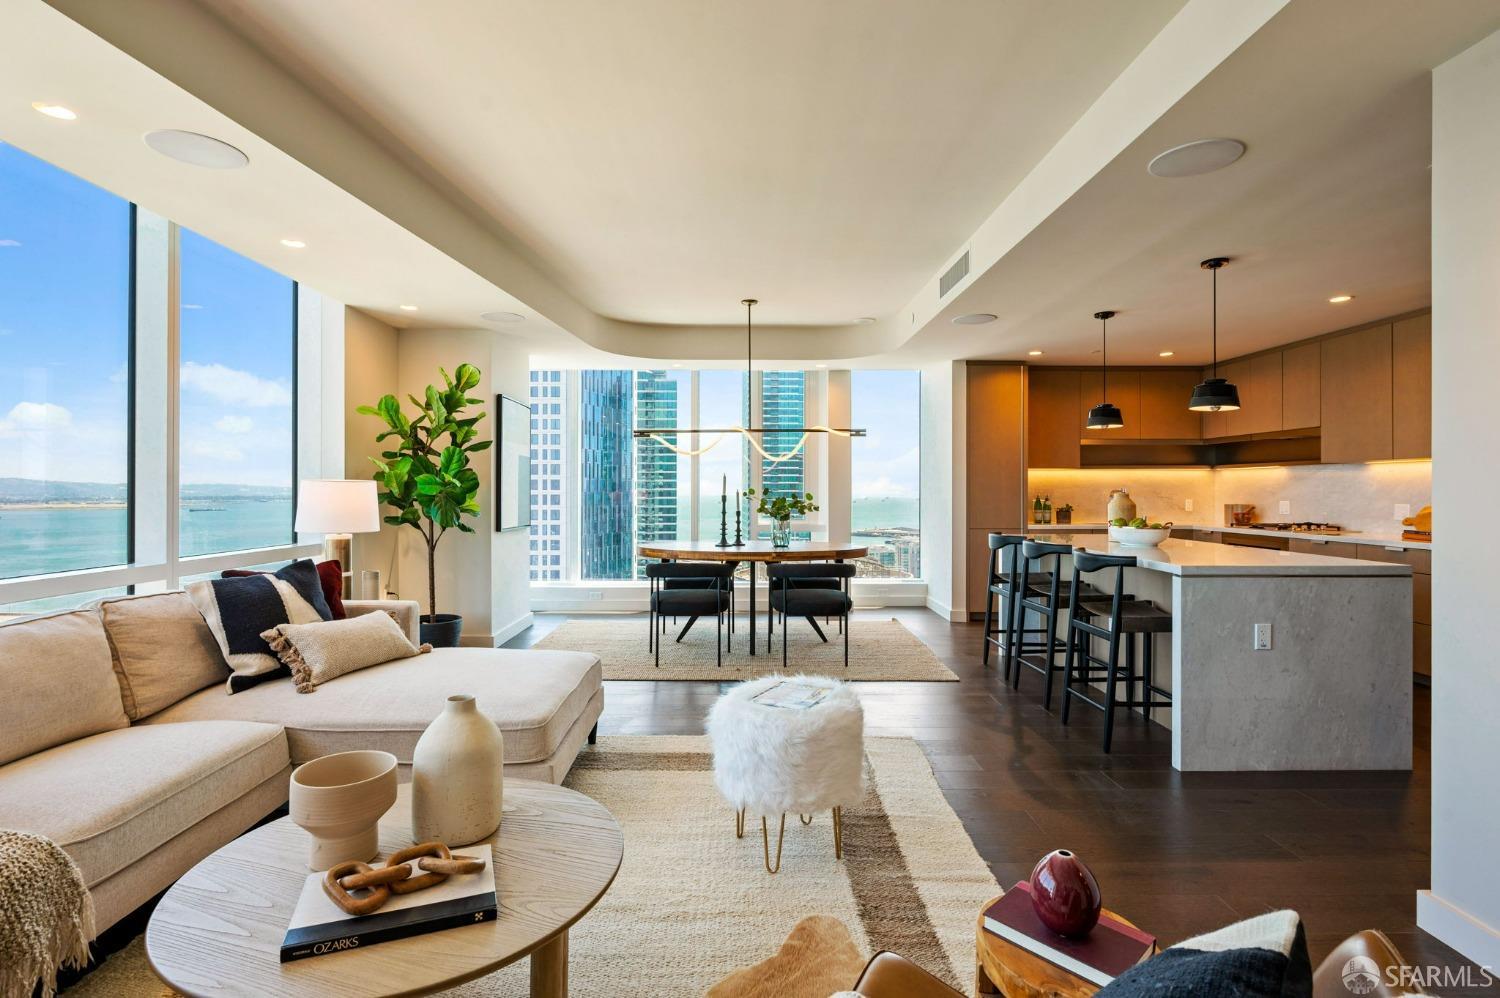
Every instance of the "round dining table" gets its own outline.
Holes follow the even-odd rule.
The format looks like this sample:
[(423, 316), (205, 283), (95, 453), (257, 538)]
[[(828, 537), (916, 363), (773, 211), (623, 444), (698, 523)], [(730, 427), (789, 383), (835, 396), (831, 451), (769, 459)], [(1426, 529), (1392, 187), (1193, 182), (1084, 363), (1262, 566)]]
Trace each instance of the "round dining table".
[(835, 543), (823, 541), (794, 541), (787, 547), (777, 547), (766, 541), (749, 541), (737, 546), (720, 546), (710, 541), (665, 541), (659, 540), (638, 546), (639, 557), (671, 561), (747, 562), (750, 574), (749, 595), (749, 654), (756, 655), (755, 613), (756, 609), (756, 566), (761, 563), (823, 561), (841, 561), (867, 556), (868, 546), (846, 543)]

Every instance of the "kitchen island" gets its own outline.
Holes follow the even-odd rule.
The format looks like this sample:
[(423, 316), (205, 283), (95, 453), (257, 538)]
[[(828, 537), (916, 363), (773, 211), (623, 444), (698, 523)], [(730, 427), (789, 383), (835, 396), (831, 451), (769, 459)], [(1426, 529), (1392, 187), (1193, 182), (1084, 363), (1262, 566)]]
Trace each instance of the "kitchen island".
[[(1176, 539), (1148, 549), (1112, 544), (1105, 535), (1069, 534), (1031, 536), (1099, 553), (1135, 556), (1138, 567), (1126, 570), (1126, 589), (1138, 598), (1153, 600), (1173, 613), (1170, 720), (1155, 718), (1172, 730), (1173, 765), (1181, 771), (1411, 769), (1412, 748), (1411, 568), (1405, 565)], [(1271, 648), (1254, 649), (1255, 624), (1271, 624)], [(1063, 559), (1064, 583), (1072, 577), (1071, 559)]]

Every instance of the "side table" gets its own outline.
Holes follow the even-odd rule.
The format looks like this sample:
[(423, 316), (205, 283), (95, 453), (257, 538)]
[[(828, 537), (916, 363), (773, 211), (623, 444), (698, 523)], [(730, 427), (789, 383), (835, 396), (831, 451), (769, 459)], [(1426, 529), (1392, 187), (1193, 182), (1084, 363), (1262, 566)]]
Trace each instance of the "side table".
[[(979, 912), (976, 929), (976, 979), (975, 990), (977, 995), (1001, 995), (1005, 998), (1090, 998), (1100, 987), (1056, 965), (1049, 961), (988, 931), (984, 926), (985, 912), (998, 900), (998, 896), (983, 904)], [(1104, 913), (1132, 927), (1134, 923), (1105, 908)]]

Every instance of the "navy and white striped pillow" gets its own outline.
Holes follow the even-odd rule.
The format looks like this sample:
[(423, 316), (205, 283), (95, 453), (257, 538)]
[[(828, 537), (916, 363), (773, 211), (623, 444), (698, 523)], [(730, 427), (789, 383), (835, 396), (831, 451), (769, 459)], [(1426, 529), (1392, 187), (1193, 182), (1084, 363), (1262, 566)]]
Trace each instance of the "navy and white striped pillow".
[(273, 574), (193, 582), (186, 587), (186, 592), (204, 618), (232, 672), (227, 682), (227, 694), (234, 694), (264, 681), (289, 676), (289, 670), (283, 666), (261, 634), (281, 624), (315, 623), (325, 619), (314, 605), (290, 582)]

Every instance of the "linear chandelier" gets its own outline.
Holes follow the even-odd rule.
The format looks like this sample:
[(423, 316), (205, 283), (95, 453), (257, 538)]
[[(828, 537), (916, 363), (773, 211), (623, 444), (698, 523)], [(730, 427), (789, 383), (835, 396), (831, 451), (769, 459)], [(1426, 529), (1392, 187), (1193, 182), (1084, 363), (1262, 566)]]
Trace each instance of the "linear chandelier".
[[(726, 435), (739, 434), (767, 461), (776, 464), (789, 460), (801, 452), (812, 434), (834, 435), (849, 438), (866, 436), (865, 429), (828, 427), (824, 425), (797, 427), (750, 427), (738, 426), (708, 429), (672, 427), (634, 430), (633, 437), (651, 439), (677, 454), (690, 457), (700, 455), (714, 448)], [(788, 451), (779, 455), (768, 452), (757, 437), (766, 434), (800, 434), (797, 443)], [(752, 310), (759, 300), (746, 298), (741, 302), (746, 308), (747, 362), (747, 387), (753, 384), (753, 333)], [(695, 448), (679, 447), (667, 437), (713, 435), (713, 439), (701, 447)]]

